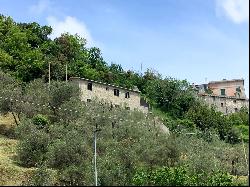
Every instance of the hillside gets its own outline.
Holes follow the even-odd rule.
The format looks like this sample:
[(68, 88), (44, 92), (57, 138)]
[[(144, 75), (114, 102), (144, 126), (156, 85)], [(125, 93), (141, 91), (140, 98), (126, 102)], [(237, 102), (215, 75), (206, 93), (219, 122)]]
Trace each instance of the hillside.
[[(192, 88), (186, 80), (180, 80), (170, 77), (163, 78), (159, 73), (151, 70), (141, 73), (123, 70), (121, 65), (105, 62), (98, 47), (86, 48), (86, 39), (66, 33), (52, 40), (49, 36), (53, 30), (47, 26), (42, 26), (37, 23), (17, 23), (12, 18), (0, 15), (0, 90), (0, 167), (1, 185), (19, 185), (23, 184), (42, 185), (91, 185), (95, 184), (107, 186), (152, 185), (188, 186), (245, 185), (246, 181), (237, 180), (241, 176), (247, 177), (248, 171), (248, 157), (243, 150), (244, 145), (248, 154), (249, 128), (249, 119), (248, 112), (244, 107), (236, 113), (225, 116), (196, 97)], [(98, 100), (84, 102), (80, 100), (82, 94), (78, 86), (66, 81), (65, 70), (67, 66), (68, 72), (68, 77), (77, 76), (114, 84), (130, 88), (137, 86), (141, 92), (141, 96), (149, 102), (151, 107), (149, 113), (145, 114), (139, 111), (126, 110), (122, 108), (115, 108)], [(94, 157), (94, 136), (96, 144), (96, 165), (93, 161)], [(50, 64), (51, 78), (48, 82), (49, 75), (48, 68)], [(98, 173), (97, 177), (93, 176)]]
[[(29, 179), (30, 181), (33, 174), (36, 169), (34, 168), (26, 168), (19, 165), (16, 161), (16, 145), (18, 144), (19, 140), (8, 137), (6, 132), (10, 132), (12, 131), (9, 130), (15, 126), (15, 123), (13, 118), (12, 115), (8, 114), (9, 115), (0, 116), (0, 124), (1, 130), (0, 132), (6, 134), (4, 135), (0, 134), (0, 177), (1, 175), (0, 181), (0, 185), (5, 186), (19, 186), (24, 184), (28, 184)], [(247, 182), (247, 177), (245, 176), (240, 176), (238, 177), (234, 176), (234, 184), (246, 184)], [(186, 156), (180, 156), (185, 160), (189, 159), (186, 154), (185, 154)], [(12, 132), (11, 135), (12, 136), (13, 136)]]
[(13, 134), (9, 132), (15, 125), (14, 118), (10, 115), (4, 115), (6, 116), (1, 115), (0, 118), (0, 171), (0, 185), (3, 186), (11, 186), (13, 185), (18, 186), (22, 185), (24, 181), (27, 181), (31, 174), (33, 170), (32, 168), (28, 168), (22, 167), (17, 164), (15, 160), (16, 154), (16, 146), (19, 140), (10, 138), (7, 135), (10, 133), (11, 137)]

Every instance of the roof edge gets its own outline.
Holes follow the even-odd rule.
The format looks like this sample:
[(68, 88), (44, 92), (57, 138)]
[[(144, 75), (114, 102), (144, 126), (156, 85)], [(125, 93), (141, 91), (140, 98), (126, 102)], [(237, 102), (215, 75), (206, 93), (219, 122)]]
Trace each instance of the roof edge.
[(243, 85), (244, 83), (244, 79), (234, 79), (230, 80), (223, 80), (215, 81), (211, 81), (207, 84), (219, 83), (232, 82), (238, 82), (243, 81)]
[(113, 87), (122, 89), (131, 91), (141, 93), (141, 91), (131, 89), (123, 87), (110, 84), (103, 82), (93, 80), (85, 78), (77, 77), (70, 77), (69, 80), (77, 79), (82, 80), (88, 81), (104, 85), (112, 86)]
[(223, 96), (210, 94), (202, 93), (198, 93), (199, 96), (207, 96), (214, 97), (225, 98), (234, 99), (243, 100), (247, 100), (247, 101), (250, 99), (246, 98), (238, 98), (234, 96)]

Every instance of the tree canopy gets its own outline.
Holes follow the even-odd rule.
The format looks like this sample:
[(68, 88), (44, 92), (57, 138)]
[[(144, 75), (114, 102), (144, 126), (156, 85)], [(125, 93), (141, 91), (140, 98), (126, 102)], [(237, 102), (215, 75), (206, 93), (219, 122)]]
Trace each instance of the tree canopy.
[[(232, 181), (228, 173), (246, 175), (245, 157), (241, 152), (240, 140), (248, 141), (249, 119), (246, 109), (242, 109), (237, 113), (226, 116), (205, 104), (197, 98), (192, 88), (187, 80), (180, 80), (170, 77), (164, 77), (156, 71), (149, 68), (143, 73), (125, 69), (119, 64), (106, 62), (102, 56), (101, 50), (96, 47), (86, 47), (86, 40), (78, 35), (64, 33), (52, 40), (49, 36), (52, 32), (52, 28), (48, 26), (42, 26), (35, 22), (29, 23), (17, 23), (11, 18), (0, 14), (0, 115), (10, 113), (16, 121), (15, 137), (19, 140), (17, 152), (17, 162), (21, 165), (27, 167), (38, 167), (29, 184), (36, 185), (93, 185), (92, 151), (93, 145), (93, 131), (96, 126), (102, 130), (98, 135), (98, 165), (99, 171), (98, 184), (105, 185), (184, 185), (192, 184), (199, 185), (231, 185)], [(137, 87), (141, 91), (141, 95), (149, 102), (153, 112), (146, 115), (139, 112), (120, 109), (113, 109), (107, 105), (94, 101), (90, 104), (80, 101), (80, 96), (79, 88), (65, 80), (66, 76), (65, 71), (67, 66), (68, 72), (68, 77), (76, 76), (114, 84), (124, 87), (131, 88)], [(170, 135), (165, 134), (154, 125), (160, 122), (169, 127), (171, 131)], [(48, 69), (50, 63), (51, 82), (48, 86), (49, 73)], [(237, 163), (239, 167), (235, 170)]]

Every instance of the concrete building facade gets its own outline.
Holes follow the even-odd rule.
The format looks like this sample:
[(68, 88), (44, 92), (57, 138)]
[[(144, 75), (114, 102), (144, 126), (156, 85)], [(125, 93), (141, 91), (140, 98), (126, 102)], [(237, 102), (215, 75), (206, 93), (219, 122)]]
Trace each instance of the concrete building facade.
[(207, 103), (211, 106), (212, 105), (216, 106), (217, 109), (225, 114), (233, 113), (239, 111), (241, 107), (245, 107), (249, 109), (249, 99), (246, 98), (244, 86), (244, 81), (243, 79), (239, 79), (227, 80), (224, 79), (220, 81), (212, 81), (207, 84), (195, 85), (196, 86), (192, 85), (197, 92), (198, 96), (202, 98)]
[(90, 102), (93, 100), (97, 100), (111, 105), (114, 107), (122, 107), (129, 110), (137, 110), (141, 111), (145, 113), (148, 112), (149, 107), (145, 100), (140, 97), (140, 92), (137, 87), (137, 89), (129, 89), (109, 84), (83, 78), (76, 77), (72, 77), (68, 80), (78, 85), (80, 89), (81, 93), (81, 100), (86, 102)]
[(244, 80), (242, 79), (238, 79), (228, 80), (224, 79), (221, 81), (212, 81), (208, 83), (208, 88), (212, 91), (214, 95), (223, 96), (235, 97), (240, 98), (246, 98), (244, 87)]

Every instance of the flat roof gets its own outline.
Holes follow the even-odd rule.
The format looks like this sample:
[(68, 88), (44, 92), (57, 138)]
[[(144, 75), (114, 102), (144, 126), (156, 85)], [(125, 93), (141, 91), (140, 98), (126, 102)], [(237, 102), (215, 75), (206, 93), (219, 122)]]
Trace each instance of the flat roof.
[(122, 89), (127, 90), (134, 92), (141, 93), (137, 87), (138, 90), (134, 90), (132, 89), (126, 88), (119, 86), (110, 84), (103, 82), (92, 80), (84, 78), (76, 77), (71, 77), (68, 79), (73, 80), (73, 79), (77, 80), (75, 79), (83, 80), (96, 83), (104, 85), (112, 86), (113, 87)]
[(219, 83), (232, 82), (239, 82), (243, 81), (244, 84), (244, 79), (233, 79), (231, 80), (225, 80), (215, 81), (211, 81), (207, 84), (215, 83)]

